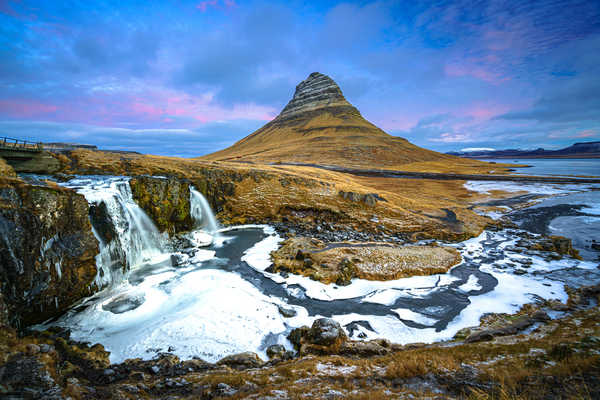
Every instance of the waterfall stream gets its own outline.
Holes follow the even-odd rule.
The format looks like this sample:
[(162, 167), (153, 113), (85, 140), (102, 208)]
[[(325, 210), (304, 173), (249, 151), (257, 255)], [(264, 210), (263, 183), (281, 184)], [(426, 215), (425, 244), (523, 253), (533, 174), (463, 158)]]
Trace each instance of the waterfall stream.
[(208, 202), (204, 196), (194, 188), (190, 186), (190, 196), (191, 214), (195, 222), (195, 228), (204, 228), (210, 233), (217, 233), (219, 229), (219, 226), (217, 221)]
[(98, 273), (95, 283), (100, 287), (121, 283), (128, 272), (149, 261), (168, 257), (165, 253), (165, 237), (161, 235), (151, 220), (133, 199), (128, 177), (86, 177), (72, 180), (62, 185), (76, 190), (79, 193), (84, 195), (89, 203), (97, 206), (104, 202), (110, 221), (104, 222), (113, 226), (116, 236), (106, 243), (95, 227), (93, 231), (100, 244), (100, 252), (96, 258)]

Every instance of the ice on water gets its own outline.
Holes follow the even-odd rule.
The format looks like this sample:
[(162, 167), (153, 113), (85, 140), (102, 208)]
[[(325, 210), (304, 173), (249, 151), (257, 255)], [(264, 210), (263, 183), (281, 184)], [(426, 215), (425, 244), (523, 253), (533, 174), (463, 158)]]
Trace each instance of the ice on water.
[[(102, 343), (111, 354), (111, 362), (117, 362), (136, 357), (150, 359), (160, 352), (169, 351), (184, 359), (200, 357), (208, 361), (215, 361), (227, 355), (247, 351), (256, 352), (265, 359), (266, 337), (292, 348), (285, 338), (293, 327), (309, 325), (322, 315), (312, 315), (302, 306), (288, 304), (287, 299), (266, 294), (239, 273), (202, 265), (216, 257), (216, 251), (207, 247), (235, 237), (235, 229), (263, 229), (265, 237), (245, 250), (242, 260), (266, 278), (283, 287), (290, 298), (326, 301), (351, 299), (392, 308), (387, 315), (339, 314), (332, 317), (343, 325), (358, 321), (366, 321), (373, 329), (357, 328), (367, 339), (384, 338), (399, 343), (430, 342), (452, 338), (461, 328), (478, 325), (480, 316), (489, 312), (512, 312), (537, 297), (565, 301), (567, 296), (560, 281), (551, 279), (551, 274), (516, 275), (505, 265), (523, 255), (507, 251), (493, 263), (480, 262), (488, 258), (486, 243), (493, 241), (498, 242), (494, 249), (501, 251), (515, 244), (517, 238), (506, 232), (487, 232), (456, 245), (465, 259), (478, 260), (480, 271), (491, 275), (498, 280), (497, 286), (485, 294), (477, 294), (483, 288), (477, 276), (472, 274), (462, 279), (451, 273), (408, 278), (384, 282), (354, 279), (349, 286), (328, 285), (292, 273), (285, 277), (265, 271), (271, 265), (270, 252), (278, 247), (282, 240), (272, 227), (257, 225), (220, 229), (194, 189), (192, 193), (193, 210), (199, 229), (188, 236), (195, 249), (193, 253), (177, 253), (184, 265), (173, 268), (162, 236), (132, 199), (126, 177), (72, 180), (68, 185), (75, 188), (91, 202), (105, 201), (120, 237), (117, 244), (126, 255), (130, 272), (123, 275), (112, 274), (112, 285), (86, 301), (83, 311), (72, 310), (57, 323), (71, 329), (73, 339)], [(436, 310), (392, 307), (400, 298), (425, 299), (436, 291), (452, 286), (469, 300), (469, 304), (443, 329), (434, 329)], [(532, 256), (532, 270), (547, 272), (562, 268), (594, 268), (593, 264), (576, 260), (548, 261)], [(103, 243), (103, 249), (97, 261), (99, 267), (110, 269), (115, 249)], [(280, 305), (297, 311), (296, 317), (284, 318), (279, 312)], [(480, 186), (481, 190), (494, 190), (489, 186)]]

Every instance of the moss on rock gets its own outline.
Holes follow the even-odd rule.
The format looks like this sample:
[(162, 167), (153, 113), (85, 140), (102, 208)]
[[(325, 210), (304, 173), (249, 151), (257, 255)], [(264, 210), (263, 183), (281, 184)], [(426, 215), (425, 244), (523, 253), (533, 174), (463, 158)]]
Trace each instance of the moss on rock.
[(191, 215), (190, 200), (190, 186), (188, 182), (173, 178), (164, 178), (146, 177), (142, 176), (133, 178), (129, 181), (134, 199), (138, 204), (150, 217), (161, 232), (167, 232), (171, 235), (175, 233), (192, 230), (194, 222)]

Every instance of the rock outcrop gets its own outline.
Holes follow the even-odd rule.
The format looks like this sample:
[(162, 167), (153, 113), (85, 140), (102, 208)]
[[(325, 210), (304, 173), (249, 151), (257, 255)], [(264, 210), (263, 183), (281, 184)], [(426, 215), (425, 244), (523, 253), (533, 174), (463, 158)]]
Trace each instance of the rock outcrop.
[(293, 97), (276, 119), (282, 120), (296, 115), (326, 107), (349, 107), (354, 112), (359, 113), (345, 98), (339, 86), (328, 76), (317, 72), (312, 72), (307, 79), (298, 84)]
[(383, 281), (421, 275), (428, 275), (444, 273), (463, 260), (457, 250), (451, 247), (427, 245), (415, 246), (405, 245), (399, 246), (386, 242), (373, 242), (360, 244), (339, 242), (332, 246), (314, 238), (292, 237), (285, 240), (279, 248), (271, 253), (271, 258), (273, 265), (269, 267), (268, 272), (289, 272), (306, 276), (310, 278), (327, 284), (332, 283), (342, 286), (349, 285), (354, 278)]
[(12, 177), (16, 177), (16, 173), (12, 167), (1, 157), (0, 158), (0, 176)]
[(61, 162), (51, 153), (46, 151), (42, 151), (38, 153), (32, 153), (31, 157), (22, 158), (18, 157), (14, 158), (9, 158), (10, 154), (5, 154), (7, 163), (17, 172), (21, 173), (51, 174), (58, 172), (62, 166)]
[(171, 235), (175, 233), (192, 230), (194, 224), (190, 211), (190, 192), (189, 183), (173, 178), (159, 178), (142, 176), (133, 178), (129, 181), (133, 196), (136, 202), (150, 217), (161, 232), (167, 232)]
[(29, 185), (17, 180), (3, 179), (0, 184), (0, 320), (5, 315), (6, 322), (15, 327), (23, 327), (59, 315), (80, 299), (91, 294), (94, 289), (92, 284), (96, 276), (95, 257), (98, 253), (98, 244), (92, 232), (88, 216), (89, 209), (86, 199), (73, 191), (61, 188), (45, 187)]

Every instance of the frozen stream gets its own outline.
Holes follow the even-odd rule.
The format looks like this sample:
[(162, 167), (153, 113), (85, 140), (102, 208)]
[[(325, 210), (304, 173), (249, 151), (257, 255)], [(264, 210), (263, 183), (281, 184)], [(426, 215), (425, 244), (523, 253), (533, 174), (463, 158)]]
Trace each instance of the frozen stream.
[[(251, 350), (266, 359), (265, 350), (269, 345), (279, 343), (292, 348), (285, 338), (290, 330), (301, 325), (310, 325), (314, 319), (323, 316), (338, 320), (352, 338), (386, 338), (396, 343), (429, 342), (451, 338), (460, 328), (477, 325), (481, 315), (490, 312), (515, 312), (522, 304), (534, 301), (538, 297), (566, 301), (565, 284), (576, 286), (600, 281), (598, 262), (566, 259), (550, 262), (538, 255), (526, 255), (511, 250), (519, 238), (517, 230), (484, 233), (480, 236), (455, 245), (463, 254), (463, 262), (445, 274), (380, 282), (356, 279), (348, 286), (326, 285), (301, 276), (272, 274), (265, 271), (270, 264), (269, 254), (282, 240), (270, 226), (241, 226), (217, 231), (195, 191), (191, 200), (200, 229), (189, 235), (190, 248), (173, 249), (168, 240), (149, 228), (150, 238), (137, 232), (138, 222), (145, 225), (150, 221), (140, 215), (127, 190), (127, 178), (96, 177), (72, 181), (66, 184), (84, 194), (90, 202), (105, 201), (113, 222), (121, 223), (119, 235), (126, 235), (128, 240), (102, 244), (103, 255), (96, 259), (104, 274), (99, 281), (106, 283), (106, 289), (82, 302), (53, 324), (70, 328), (73, 339), (102, 344), (111, 352), (112, 363), (136, 357), (150, 359), (160, 352), (171, 352), (186, 360), (196, 356), (212, 362), (230, 354)], [(532, 260), (526, 274), (516, 275), (525, 258)], [(123, 254), (128, 255), (127, 268), (123, 271)], [(128, 243), (138, 249), (129, 256)], [(291, 319), (283, 316), (281, 309), (287, 314), (296, 313)]]

